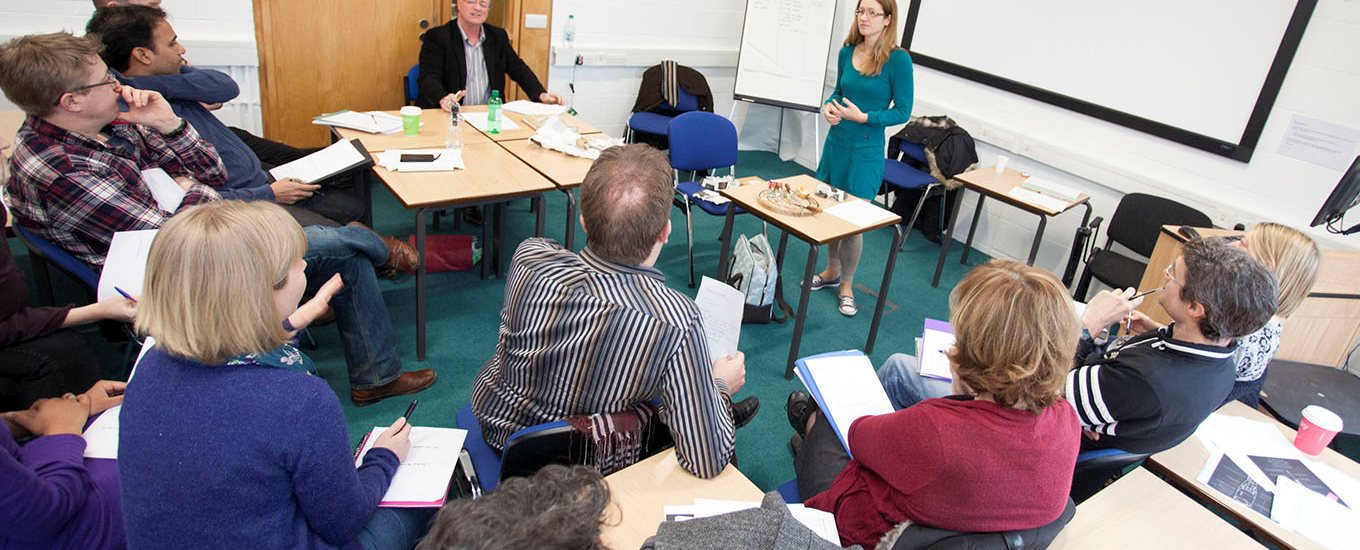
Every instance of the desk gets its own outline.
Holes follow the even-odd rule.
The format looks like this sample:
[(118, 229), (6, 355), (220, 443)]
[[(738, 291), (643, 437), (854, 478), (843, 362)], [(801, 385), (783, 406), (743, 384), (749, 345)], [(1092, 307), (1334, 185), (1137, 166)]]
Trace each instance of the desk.
[(577, 223), (576, 200), (572, 190), (580, 186), (594, 161), (547, 149), (527, 139), (500, 141), (499, 145), (528, 165), (553, 182), (567, 197), (566, 223), (564, 242), (567, 249), (574, 249), (574, 236)]
[[(1172, 449), (1154, 455), (1145, 463), (1146, 467), (1164, 477), (1168, 482), (1186, 492), (1212, 503), (1215, 507), (1236, 518), (1256, 532), (1284, 548), (1322, 548), (1315, 543), (1296, 533), (1291, 532), (1252, 511), (1228, 497), (1195, 480), (1209, 457), (1209, 452), (1203, 443), (1194, 435)], [(1276, 426), (1289, 442), (1293, 440), (1294, 431), (1265, 415), (1234, 400), (1220, 409), (1218, 413), (1244, 417), (1258, 421), (1268, 422)], [(1353, 478), (1360, 479), (1360, 465), (1330, 449), (1324, 449), (1318, 460)]]
[(486, 262), (495, 261), (499, 270), (502, 252), (504, 201), (531, 196), (537, 208), (536, 235), (542, 235), (544, 222), (543, 193), (556, 188), (552, 183), (498, 145), (488, 142), (465, 144), (463, 152), (466, 169), (449, 172), (427, 172), (405, 173), (394, 172), (376, 166), (373, 170), (404, 207), (415, 210), (416, 247), (422, 259), (416, 274), (417, 360), (424, 361), (426, 354), (426, 330), (427, 302), (425, 283), (426, 227), (424, 221), (425, 215), (431, 208), (498, 203), (487, 223), (495, 223), (495, 244), (484, 242), (483, 271), (487, 269)]
[(1318, 405), (1332, 411), (1343, 419), (1343, 427), (1337, 439), (1360, 437), (1360, 378), (1343, 369), (1273, 359), (1269, 365), (1261, 403), (1273, 415), (1294, 430), (1299, 426), (1303, 408), (1309, 405)]
[(1076, 515), (1048, 548), (1056, 550), (1098, 548), (1107, 549), (1189, 548), (1261, 548), (1258, 543), (1144, 469), (1138, 467), (1077, 507)]
[[(502, 110), (501, 113), (521, 127), (517, 130), (507, 131), (503, 130), (500, 134), (485, 134), (485, 136), (496, 142), (502, 142), (527, 139), (536, 133), (536, 129), (546, 117), (527, 116)], [(577, 132), (582, 135), (600, 133), (600, 131), (587, 123), (572, 115), (565, 113), (557, 116), (568, 126), (577, 128)], [(483, 113), (487, 111), (487, 105), (462, 106), (462, 112), (474, 112)]]
[[(767, 189), (760, 178), (749, 177), (740, 179), (742, 186), (721, 191), (734, 204), (782, 230), (776, 260), (781, 272), (784, 267), (784, 260), (788, 237), (791, 233), (808, 244), (810, 248), (803, 275), (800, 295), (784, 379), (791, 379), (798, 354), (807, 311), (811, 281), (821, 245), (884, 227), (894, 226), (895, 234), (887, 260), (864, 352), (869, 355), (872, 351), (888, 294), (898, 250), (905, 235), (900, 216), (894, 215), (870, 226), (861, 227), (825, 212), (819, 212), (809, 216), (798, 216), (781, 213), (770, 208), (758, 199), (758, 194)], [(723, 231), (717, 277), (718, 281), (726, 281), (732, 229), (736, 208), (728, 208)], [(821, 182), (810, 176), (800, 175), (778, 180), (808, 191), (814, 191)], [(783, 285), (785, 278), (780, 276), (776, 290), (776, 301), (783, 303)], [(835, 202), (819, 198), (823, 208), (829, 208)], [(847, 195), (846, 201), (864, 201), (860, 198)]]
[(685, 505), (692, 504), (695, 498), (740, 500), (761, 502), (764, 494), (733, 466), (729, 465), (715, 478), (706, 480), (695, 477), (679, 465), (672, 448), (604, 478), (610, 490), (611, 503), (606, 509), (601, 535), (606, 547), (623, 550), (639, 548), (647, 538), (653, 536), (664, 519), (663, 506), (668, 504)]
[[(1036, 257), (1048, 218), (1061, 214), (1079, 205), (1086, 208), (1081, 225), (1086, 226), (1092, 212), (1088, 194), (1083, 194), (1060, 210), (1052, 210), (1042, 206), (1022, 201), (1008, 195), (1013, 189), (1021, 187), (1025, 178), (1017, 170), (1007, 169), (999, 175), (992, 166), (967, 172), (954, 176), (967, 189), (971, 189), (979, 194), (961, 260), (961, 264), (966, 264), (973, 242), (985, 199), (992, 198), (1038, 216), (1039, 222), (1026, 264), (1032, 265)], [(946, 232), (942, 239), (940, 252), (931, 285), (937, 288), (954, 231), (961, 202), (961, 197), (954, 204), (946, 225)]]

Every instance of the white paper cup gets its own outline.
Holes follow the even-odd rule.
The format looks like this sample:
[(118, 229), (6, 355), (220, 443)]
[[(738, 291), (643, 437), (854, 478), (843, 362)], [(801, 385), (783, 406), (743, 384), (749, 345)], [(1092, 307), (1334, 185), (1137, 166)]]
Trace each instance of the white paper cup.
[(994, 168), (996, 173), (1000, 174), (1004, 173), (1007, 166), (1010, 160), (1008, 157), (999, 155)]

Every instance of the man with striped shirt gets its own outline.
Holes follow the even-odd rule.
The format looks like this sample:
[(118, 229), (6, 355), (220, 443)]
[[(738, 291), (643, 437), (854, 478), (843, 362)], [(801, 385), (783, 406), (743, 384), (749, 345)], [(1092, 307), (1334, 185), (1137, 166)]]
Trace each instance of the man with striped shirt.
[(507, 279), (497, 347), (474, 381), (472, 406), (488, 443), (501, 449), (509, 435), (522, 428), (571, 416), (634, 410), (659, 400), (658, 419), (669, 428), (680, 465), (697, 476), (708, 479), (719, 474), (734, 455), (734, 427), (749, 421), (759, 406), (754, 397), (731, 406), (731, 397), (745, 382), (744, 354), (714, 359), (710, 356), (697, 306), (687, 297), (667, 287), (663, 275), (652, 266), (671, 232), (669, 216), (673, 188), (670, 167), (664, 154), (645, 145), (629, 145), (605, 150), (585, 177), (580, 190), (581, 219), (588, 245), (579, 255), (547, 239), (527, 239), (516, 250)]
[[(1233, 386), (1236, 369), (1231, 357), (1238, 337), (1252, 333), (1268, 322), (1276, 307), (1277, 291), (1274, 276), (1260, 263), (1222, 239), (1189, 241), (1181, 256), (1164, 270), (1164, 285), (1157, 299), (1174, 322), (1160, 327), (1135, 309), (1143, 299), (1130, 300), (1136, 290), (1103, 291), (1091, 300), (1081, 318), (1083, 330), (1076, 359), (1079, 366), (1069, 373), (1065, 398), (1074, 405), (1084, 430), (1082, 449), (1116, 448), (1135, 453), (1155, 453), (1175, 446), (1189, 436), (1203, 420), (1223, 402)], [(1131, 332), (1140, 334), (1122, 342), (1109, 343), (1109, 326), (1127, 319)]]

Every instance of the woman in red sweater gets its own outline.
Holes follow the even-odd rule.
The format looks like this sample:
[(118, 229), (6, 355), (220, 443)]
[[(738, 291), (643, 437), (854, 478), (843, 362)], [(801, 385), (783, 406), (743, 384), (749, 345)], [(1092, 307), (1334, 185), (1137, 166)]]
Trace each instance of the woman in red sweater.
[[(1032, 529), (1057, 520), (1066, 505), (1079, 444), (1080, 429), (1074, 409), (1060, 396), (1080, 333), (1072, 303), (1064, 288), (1050, 273), (1012, 261), (994, 260), (970, 272), (952, 293), (950, 318), (957, 340), (949, 354), (956, 396), (925, 401), (890, 414), (860, 418), (851, 425), (847, 441), (855, 459), (850, 459), (828, 422), (819, 419), (815, 405), (794, 424), (807, 433), (794, 462), (799, 486), (808, 506), (834, 513), (843, 544), (872, 548), (889, 531), (905, 521), (965, 533)], [(806, 397), (790, 396), (791, 419), (797, 418)]]

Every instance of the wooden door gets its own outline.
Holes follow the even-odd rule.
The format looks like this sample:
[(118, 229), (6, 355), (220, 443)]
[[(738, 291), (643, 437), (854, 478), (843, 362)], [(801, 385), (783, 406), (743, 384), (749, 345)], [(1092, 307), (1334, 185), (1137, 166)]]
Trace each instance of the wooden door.
[(264, 130), (266, 137), (300, 147), (322, 146), (329, 142), (325, 127), (310, 124), (314, 116), (343, 109), (360, 110), (393, 110), (405, 104), (400, 78), (418, 61), (421, 32), (449, 20), (452, 10), (448, 0), (254, 0)]
[[(542, 14), (552, 21), (552, 0), (505, 0), (492, 3), (488, 16), (488, 23), (504, 28), (514, 49), (531, 69), (546, 88), (548, 81), (548, 71), (551, 41), (551, 27), (534, 29), (524, 28), (526, 14)], [(506, 88), (506, 100), (529, 99), (515, 82), (507, 77)]]

